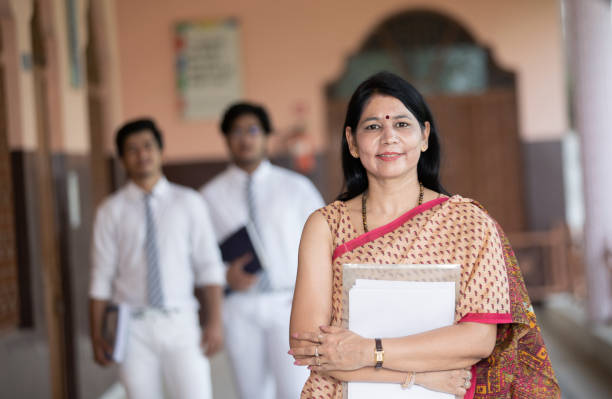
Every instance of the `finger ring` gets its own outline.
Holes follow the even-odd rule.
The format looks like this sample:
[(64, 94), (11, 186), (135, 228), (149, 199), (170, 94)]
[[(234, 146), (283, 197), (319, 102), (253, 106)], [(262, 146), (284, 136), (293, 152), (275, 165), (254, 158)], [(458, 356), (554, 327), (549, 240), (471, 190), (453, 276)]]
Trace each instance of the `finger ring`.
[(470, 381), (472, 377), (471, 372), (466, 378), (467, 381)]
[(319, 356), (315, 357), (315, 360), (316, 366), (320, 366), (321, 365), (319, 357), (317, 357)]
[(466, 379), (464, 385), (464, 386), (466, 390), (470, 388), (471, 384), (470, 385), (470, 380), (468, 379)]
[(318, 350), (318, 346), (315, 346), (315, 352), (314, 356), (318, 358), (319, 356)]

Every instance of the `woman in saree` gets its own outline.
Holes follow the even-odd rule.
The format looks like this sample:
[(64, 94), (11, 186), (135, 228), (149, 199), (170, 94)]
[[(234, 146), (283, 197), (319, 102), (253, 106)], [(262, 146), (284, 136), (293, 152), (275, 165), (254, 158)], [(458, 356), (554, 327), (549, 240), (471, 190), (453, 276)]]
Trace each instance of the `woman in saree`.
[[(507, 239), (498, 224), (473, 200), (458, 195), (448, 196), (439, 182), (440, 144), (433, 117), (420, 93), (404, 79), (390, 73), (382, 72), (371, 77), (357, 88), (349, 103), (342, 138), (342, 156), (345, 190), (336, 201), (313, 213), (305, 224), (299, 251), (299, 264), (291, 317), (290, 344), (296, 365), (308, 367), (312, 372), (302, 391), (302, 399), (320, 398), (343, 399), (342, 381), (397, 383), (408, 389), (413, 384), (467, 398), (559, 398), (560, 393), (518, 266)], [(454, 325), (408, 336), (383, 339), (366, 338), (341, 327), (342, 303), (342, 265), (350, 263), (395, 264), (461, 264), (459, 295), (456, 302)]]

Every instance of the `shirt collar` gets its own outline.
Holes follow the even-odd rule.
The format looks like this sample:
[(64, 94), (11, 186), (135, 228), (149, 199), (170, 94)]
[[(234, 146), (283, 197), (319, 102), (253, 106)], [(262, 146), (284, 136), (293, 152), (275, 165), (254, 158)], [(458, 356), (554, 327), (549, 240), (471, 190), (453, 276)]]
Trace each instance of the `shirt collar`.
[[(155, 198), (161, 197), (169, 190), (170, 184), (163, 174), (151, 191), (151, 195)], [(140, 187), (130, 180), (127, 184), (126, 189), (129, 197), (135, 199), (142, 199), (147, 193)]]
[[(271, 164), (268, 159), (264, 159), (252, 174), (251, 177), (255, 179), (259, 179), (267, 174), (271, 168)], [(232, 163), (228, 168), (233, 175), (237, 176), (242, 179), (246, 180), (250, 176), (247, 172)]]

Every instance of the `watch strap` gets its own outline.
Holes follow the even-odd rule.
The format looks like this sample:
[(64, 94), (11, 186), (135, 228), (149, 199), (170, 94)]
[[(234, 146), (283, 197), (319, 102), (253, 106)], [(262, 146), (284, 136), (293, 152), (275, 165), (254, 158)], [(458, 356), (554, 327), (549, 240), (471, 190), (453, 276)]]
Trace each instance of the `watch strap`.
[(379, 338), (375, 338), (375, 348), (376, 346), (375, 353), (375, 362), (376, 360), (375, 368), (380, 369), (378, 368), (382, 368), (383, 363), (384, 359), (384, 351), (382, 345), (382, 340)]

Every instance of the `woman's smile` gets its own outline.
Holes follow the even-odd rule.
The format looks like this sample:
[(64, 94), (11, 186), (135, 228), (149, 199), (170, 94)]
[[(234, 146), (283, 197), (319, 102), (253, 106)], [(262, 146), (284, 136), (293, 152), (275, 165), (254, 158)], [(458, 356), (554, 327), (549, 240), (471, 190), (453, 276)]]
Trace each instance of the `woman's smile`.
[(396, 160), (405, 155), (405, 153), (393, 152), (384, 152), (379, 154), (378, 155), (377, 153), (376, 158), (385, 162), (395, 161)]

